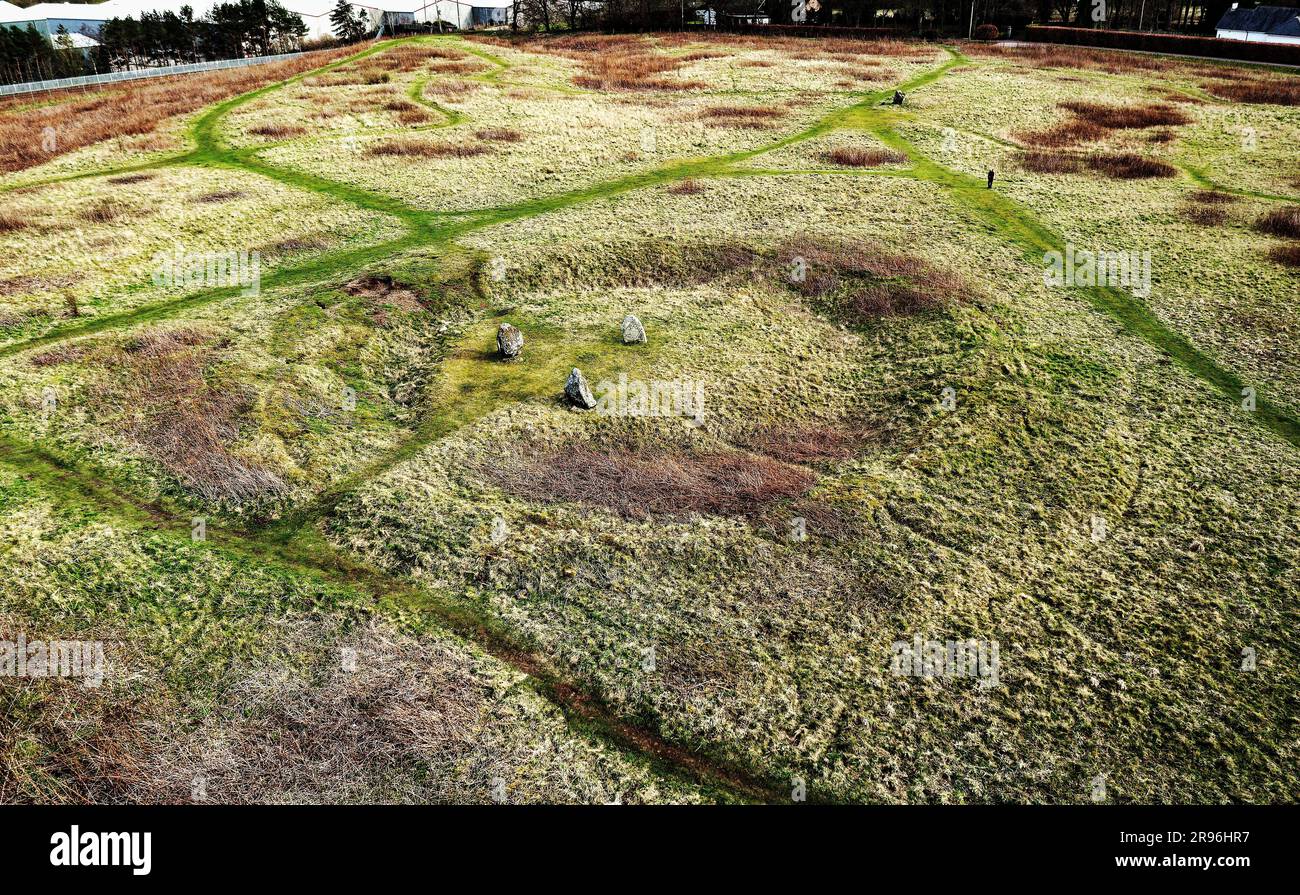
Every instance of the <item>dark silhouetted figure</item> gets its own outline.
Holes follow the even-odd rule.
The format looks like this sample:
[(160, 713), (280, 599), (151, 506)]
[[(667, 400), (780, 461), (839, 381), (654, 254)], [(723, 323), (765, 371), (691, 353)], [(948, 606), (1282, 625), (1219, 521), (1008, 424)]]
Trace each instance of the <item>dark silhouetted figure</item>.
[(995, 174), (994, 170), (990, 169), (987, 173), (987, 188), (991, 190), (994, 180)]
[(893, 105), (902, 105), (904, 102), (905, 95), (901, 92), (896, 90), (893, 97)]

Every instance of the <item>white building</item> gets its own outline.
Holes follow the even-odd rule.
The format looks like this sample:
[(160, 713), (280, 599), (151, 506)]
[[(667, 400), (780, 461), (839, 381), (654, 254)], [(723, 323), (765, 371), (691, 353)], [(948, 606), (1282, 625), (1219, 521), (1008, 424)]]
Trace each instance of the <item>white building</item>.
[(1216, 37), (1256, 42), (1279, 43), (1300, 45), (1300, 9), (1292, 7), (1260, 6), (1253, 9), (1242, 9), (1235, 2), (1216, 25)]

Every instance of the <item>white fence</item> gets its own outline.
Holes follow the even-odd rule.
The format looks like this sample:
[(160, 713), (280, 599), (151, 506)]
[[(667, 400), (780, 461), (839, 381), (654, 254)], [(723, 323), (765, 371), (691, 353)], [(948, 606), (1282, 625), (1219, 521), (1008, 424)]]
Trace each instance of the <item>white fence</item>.
[(16, 84), (0, 85), (0, 97), (19, 95), (66, 88), (95, 86), (145, 78), (161, 77), (241, 67), (279, 61), (297, 57), (302, 53), (289, 53), (276, 55), (213, 61), (146, 69), (141, 69)]

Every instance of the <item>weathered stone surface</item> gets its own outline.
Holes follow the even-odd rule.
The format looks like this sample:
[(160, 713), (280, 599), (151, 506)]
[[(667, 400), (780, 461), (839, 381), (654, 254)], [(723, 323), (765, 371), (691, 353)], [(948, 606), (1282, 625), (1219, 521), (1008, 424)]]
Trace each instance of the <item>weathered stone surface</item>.
[(596, 402), (585, 377), (578, 368), (573, 368), (566, 382), (564, 390), (566, 397), (573, 406), (589, 410), (595, 408)]
[(625, 318), (622, 325), (623, 340), (625, 344), (642, 343), (647, 342), (647, 337), (645, 329), (640, 320), (634, 314), (628, 314)]
[(498, 327), (497, 339), (498, 350), (502, 356), (508, 359), (519, 357), (522, 351), (524, 340), (523, 334), (519, 329), (508, 323), (503, 323)]

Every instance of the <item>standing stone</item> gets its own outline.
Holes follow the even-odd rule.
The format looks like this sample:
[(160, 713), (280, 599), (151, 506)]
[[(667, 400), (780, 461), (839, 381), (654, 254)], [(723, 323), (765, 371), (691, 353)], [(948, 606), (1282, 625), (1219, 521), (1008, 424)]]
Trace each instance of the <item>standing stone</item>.
[(497, 334), (497, 345), (500, 353), (504, 358), (511, 359), (519, 357), (522, 351), (524, 340), (522, 333), (519, 329), (508, 323), (502, 323), (499, 327)]
[(634, 314), (628, 314), (625, 318), (622, 325), (623, 340), (624, 344), (643, 343), (647, 342), (647, 336), (644, 327), (639, 319)]
[(566, 397), (572, 405), (581, 409), (595, 409), (596, 403), (586, 379), (578, 368), (573, 368), (566, 382), (564, 390)]

